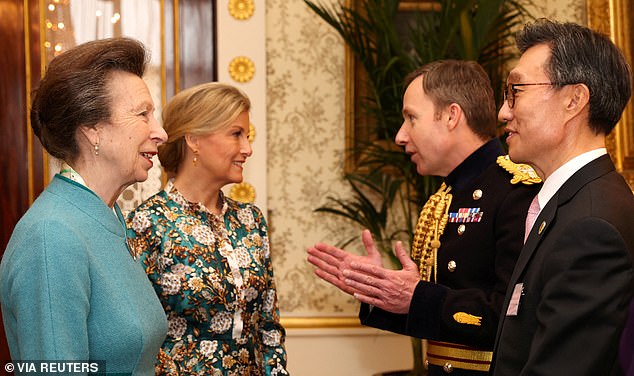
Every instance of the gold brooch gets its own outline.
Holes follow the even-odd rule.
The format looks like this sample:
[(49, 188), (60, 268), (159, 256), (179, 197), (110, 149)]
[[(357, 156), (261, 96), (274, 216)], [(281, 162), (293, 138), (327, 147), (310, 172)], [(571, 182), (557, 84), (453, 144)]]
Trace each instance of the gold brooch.
[(254, 11), (254, 4), (253, 0), (230, 0), (228, 6), (230, 15), (238, 20), (244, 20), (249, 18), (253, 15)]
[(246, 203), (254, 203), (256, 195), (254, 187), (250, 184), (245, 182), (241, 182), (243, 183), (235, 184), (231, 189), (229, 195), (230, 198), (236, 201)]
[(255, 66), (252, 60), (244, 56), (240, 56), (233, 59), (229, 64), (229, 73), (232, 78), (236, 81), (242, 83), (250, 81), (253, 77), (255, 72)]
[(529, 165), (525, 164), (518, 164), (511, 161), (508, 155), (503, 156), (499, 156), (496, 161), (496, 163), (514, 176), (511, 180), (511, 184), (516, 184), (520, 182), (524, 184), (529, 185), (542, 182), (541, 178), (537, 174), (533, 168)]

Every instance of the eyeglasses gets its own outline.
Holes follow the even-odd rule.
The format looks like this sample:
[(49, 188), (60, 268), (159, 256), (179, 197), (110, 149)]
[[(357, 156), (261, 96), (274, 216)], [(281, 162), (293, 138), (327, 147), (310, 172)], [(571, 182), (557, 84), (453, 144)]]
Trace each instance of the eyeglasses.
[(504, 98), (507, 102), (510, 109), (514, 108), (515, 100), (515, 96), (517, 92), (516, 87), (525, 86), (545, 86), (560, 85), (556, 83), (521, 83), (519, 84), (507, 84), (507, 85), (504, 91)]

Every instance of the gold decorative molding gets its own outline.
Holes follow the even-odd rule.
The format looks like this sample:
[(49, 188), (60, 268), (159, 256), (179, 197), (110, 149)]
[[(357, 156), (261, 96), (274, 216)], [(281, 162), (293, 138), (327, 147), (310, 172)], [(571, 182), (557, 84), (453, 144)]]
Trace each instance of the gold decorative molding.
[(359, 321), (358, 317), (281, 317), (281, 324), (287, 329), (299, 329), (332, 328), (361, 328), (362, 326)]
[(229, 73), (232, 79), (237, 82), (244, 83), (249, 81), (253, 78), (255, 71), (255, 66), (252, 60), (247, 57), (241, 56), (233, 58), (229, 64)]
[[(181, 77), (180, 68), (180, 25), (179, 21), (180, 19), (179, 0), (173, 0), (173, 21), (173, 60), (174, 64), (173, 68), (174, 90), (174, 94), (179, 94), (181, 87), (180, 81)], [(162, 28), (161, 35), (163, 35), (164, 31)]]
[[(31, 50), (31, 23), (30, 16), (31, 10), (28, 1), (24, 0), (23, 7), (24, 16), (23, 21), (25, 57), (25, 102), (30, 109), (32, 86), (32, 78), (31, 74), (32, 64), (30, 52)], [(30, 116), (27, 110), (26, 122), (27, 148), (27, 161), (28, 169), (27, 173), (28, 183), (28, 202), (30, 206), (35, 201), (33, 169), (34, 171), (33, 152), (33, 142), (34, 142)], [(42, 147), (42, 154), (44, 170), (43, 180), (47, 185), (48, 179), (48, 153)], [(44, 12), (40, 12), (40, 35), (45, 35), (44, 22)], [(41, 73), (42, 77), (45, 71), (45, 64), (44, 55), (46, 54), (41, 53), (40, 63)], [(44, 38), (40, 38), (40, 51), (45, 51), (43, 44)], [(44, 2), (41, 0), (39, 2), (40, 9), (44, 9)]]
[[(355, 70), (355, 57), (349, 46), (345, 45), (344, 63), (345, 90), (345, 111), (344, 115), (345, 129), (345, 151), (344, 168), (346, 172), (351, 172), (355, 170), (356, 166), (356, 159), (351, 151), (355, 148), (357, 133), (356, 135), (355, 118), (355, 84), (354, 80)], [(346, 6), (351, 6), (350, 0), (347, 0)]]
[[(589, 27), (609, 36), (624, 54), (631, 66), (633, 61), (634, 40), (631, 36), (634, 31), (634, 20), (632, 14), (634, 7), (629, 0), (586, 0), (587, 12), (587, 22)], [(630, 187), (634, 188), (634, 129), (634, 112), (631, 99), (624, 111), (621, 119), (606, 141), (608, 150), (617, 168), (629, 183)]]
[(251, 122), (249, 125), (249, 129), (248, 140), (250, 143), (253, 143), (255, 139), (256, 135), (256, 131), (254, 126)]
[[(358, 162), (361, 157), (357, 151), (365, 142), (374, 141), (370, 131), (371, 120), (361, 111), (363, 98), (370, 91), (367, 87), (367, 74), (360, 63), (356, 61), (355, 55), (347, 44), (345, 44), (344, 61), (345, 93), (344, 106), (345, 138), (344, 171), (348, 173), (356, 171)], [(436, 0), (400, 0), (398, 6), (399, 12), (428, 12), (441, 10), (441, 3)], [(354, 9), (361, 9), (362, 0), (343, 0), (344, 7)]]
[(586, 6), (587, 22), (589, 27), (593, 29), (601, 32), (605, 34), (610, 35), (610, 0), (587, 0)]
[(231, 16), (238, 20), (245, 20), (249, 18), (253, 15), (255, 6), (253, 0), (230, 0), (228, 6), (229, 12)]
[(239, 202), (248, 203), (252, 203), (255, 201), (256, 195), (254, 187), (250, 184), (246, 182), (244, 182), (237, 184), (233, 185), (229, 193), (230, 198)]
[(435, 0), (401, 0), (398, 6), (401, 11), (419, 12), (438, 11), (442, 10), (441, 4)]

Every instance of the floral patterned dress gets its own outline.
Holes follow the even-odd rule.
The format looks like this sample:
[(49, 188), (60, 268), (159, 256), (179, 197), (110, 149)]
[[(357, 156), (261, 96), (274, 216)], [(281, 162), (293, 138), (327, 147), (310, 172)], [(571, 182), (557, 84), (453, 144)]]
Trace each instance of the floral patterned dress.
[(279, 321), (279, 313), (270, 255), (266, 222), (260, 210), (255, 205), (239, 203), (221, 195), (222, 208), (220, 216), (213, 214), (201, 204), (188, 202), (171, 184), (167, 188), (150, 198), (128, 215), (129, 239), (131, 248), (141, 259), (167, 314), (168, 332), (156, 365), (157, 374), (204, 375), (289, 375), (286, 370), (285, 331)]

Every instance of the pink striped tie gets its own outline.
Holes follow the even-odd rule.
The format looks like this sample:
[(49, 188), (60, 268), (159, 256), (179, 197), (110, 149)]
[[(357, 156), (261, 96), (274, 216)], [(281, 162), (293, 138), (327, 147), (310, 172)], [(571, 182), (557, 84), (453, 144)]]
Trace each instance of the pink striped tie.
[(539, 200), (537, 194), (532, 201), (530, 205), (526, 219), (525, 226), (525, 231), (524, 242), (525, 242), (531, 230), (540, 211)]

